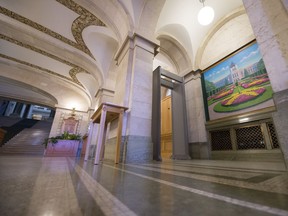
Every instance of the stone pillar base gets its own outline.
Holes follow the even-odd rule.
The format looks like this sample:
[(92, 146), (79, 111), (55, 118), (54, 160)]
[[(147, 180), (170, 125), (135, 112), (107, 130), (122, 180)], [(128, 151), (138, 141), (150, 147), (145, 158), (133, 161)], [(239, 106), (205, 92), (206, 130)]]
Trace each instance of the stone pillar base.
[(126, 136), (125, 143), (124, 141), (123, 158), (123, 163), (140, 163), (151, 162), (152, 160), (152, 150), (153, 146), (152, 144), (151, 137), (137, 136), (129, 135), (131, 136)]
[(88, 160), (93, 159), (95, 157), (95, 153), (96, 145), (90, 145), (89, 147), (89, 151)]
[(273, 97), (276, 108), (276, 113), (275, 111), (272, 115), (274, 123), (278, 137), (278, 139), (280, 146), (281, 150), (282, 150), (286, 166), (286, 169), (288, 169), (288, 89), (286, 89), (286, 90), (275, 93), (274, 93)]
[(172, 155), (172, 159), (175, 160), (190, 160), (191, 159), (189, 155)]
[(189, 153), (191, 158), (194, 159), (208, 159), (210, 158), (209, 153), (209, 147), (207, 142), (192, 142), (194, 143), (189, 143)]
[[(152, 144), (151, 139), (150, 137), (136, 136), (122, 136), (120, 151), (120, 163), (140, 163), (151, 162), (152, 160)], [(116, 138), (111, 138), (106, 141), (105, 146), (105, 150), (104, 159), (107, 160), (114, 161), (115, 156), (116, 152), (115, 153), (116, 145)]]

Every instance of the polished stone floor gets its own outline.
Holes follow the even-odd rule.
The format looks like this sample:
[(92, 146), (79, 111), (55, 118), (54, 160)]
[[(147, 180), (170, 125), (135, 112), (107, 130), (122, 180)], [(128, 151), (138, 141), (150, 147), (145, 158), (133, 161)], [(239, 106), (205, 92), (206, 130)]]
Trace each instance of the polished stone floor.
[(98, 216), (105, 215), (127, 216), (132, 215), (160, 215), (164, 216), (175, 215), (179, 216), (186, 215), (217, 215), (239, 215), (243, 216), (250, 215), (288, 215), (288, 174), (285, 170), (284, 164), (278, 163), (266, 163), (223, 161), (206, 161), (202, 160), (157, 162), (146, 164), (124, 164), (115, 165), (110, 162), (105, 162), (99, 165), (93, 165), (92, 161), (84, 162), (82, 158), (78, 159), (72, 158), (49, 158), (21, 156), (8, 156), (0, 155), (0, 216), (39, 216), (94, 215)]

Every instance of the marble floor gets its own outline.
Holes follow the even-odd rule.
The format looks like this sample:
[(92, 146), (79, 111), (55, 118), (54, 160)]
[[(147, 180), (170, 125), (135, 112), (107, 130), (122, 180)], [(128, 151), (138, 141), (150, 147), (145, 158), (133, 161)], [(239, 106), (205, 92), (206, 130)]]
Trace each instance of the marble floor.
[(167, 161), (142, 164), (121, 164), (117, 165), (106, 161), (99, 165), (93, 165), (92, 161), (83, 162), (83, 158), (48, 158), (25, 156), (8, 156), (0, 155), (0, 216), (39, 216), (94, 215), (98, 216), (105, 215), (117, 215), (124, 216), (135, 215), (164, 216), (175, 215), (179, 216), (186, 215), (218, 215), (239, 215), (243, 216), (250, 215), (288, 215), (288, 173), (285, 169), (284, 164), (278, 163), (268, 163), (194, 160), (188, 161)]

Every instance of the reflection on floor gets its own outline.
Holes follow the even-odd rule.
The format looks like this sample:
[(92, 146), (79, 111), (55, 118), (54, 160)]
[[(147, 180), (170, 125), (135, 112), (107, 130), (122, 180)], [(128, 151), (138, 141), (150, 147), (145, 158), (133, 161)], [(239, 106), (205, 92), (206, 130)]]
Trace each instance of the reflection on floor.
[(0, 156), (0, 216), (35, 215), (39, 216), (92, 215), (158, 215), (231, 215), (288, 215), (288, 175), (283, 164), (277, 163), (262, 163), (194, 160), (190, 161), (168, 161), (143, 164), (115, 165), (109, 162), (105, 162), (97, 166), (93, 165), (92, 161), (85, 162), (81, 159), (67, 158), (51, 158), (16, 156)]

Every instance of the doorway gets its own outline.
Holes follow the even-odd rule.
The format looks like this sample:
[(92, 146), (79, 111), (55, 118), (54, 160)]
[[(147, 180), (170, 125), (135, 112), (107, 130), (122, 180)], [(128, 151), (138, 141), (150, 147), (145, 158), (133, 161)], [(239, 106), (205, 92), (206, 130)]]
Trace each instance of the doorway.
[(161, 86), (171, 89), (171, 105), (170, 107), (172, 119), (172, 152), (171, 159), (190, 159), (188, 148), (188, 139), (187, 126), (186, 107), (184, 85), (184, 79), (170, 72), (163, 69), (159, 66), (153, 72), (153, 84), (152, 107), (152, 131), (151, 131), (153, 146), (153, 160), (162, 161), (161, 150), (161, 129), (161, 109)]
[(172, 116), (171, 97), (171, 89), (161, 86), (161, 158), (164, 159), (168, 159), (172, 158), (173, 149), (172, 148)]

